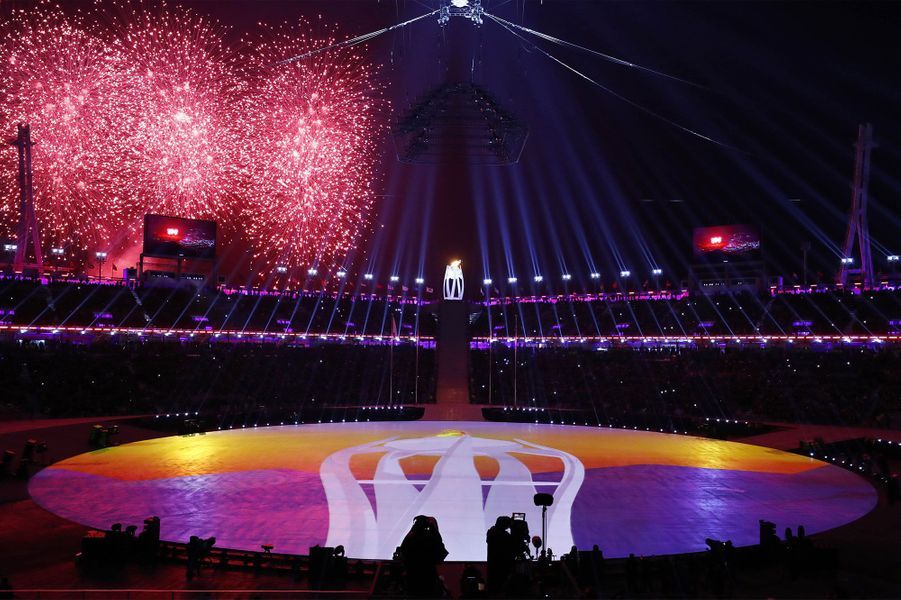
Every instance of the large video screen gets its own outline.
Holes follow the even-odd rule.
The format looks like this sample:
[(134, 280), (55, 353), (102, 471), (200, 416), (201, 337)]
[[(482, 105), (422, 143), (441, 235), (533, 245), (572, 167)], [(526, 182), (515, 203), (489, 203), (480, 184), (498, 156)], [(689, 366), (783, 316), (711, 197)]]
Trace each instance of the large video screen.
[(145, 216), (144, 233), (144, 254), (148, 256), (163, 257), (178, 257), (211, 259), (216, 257), (216, 223), (212, 221), (188, 219), (160, 215), (149, 214)]
[(713, 254), (719, 254), (740, 257), (751, 257), (759, 253), (761, 248), (760, 235), (756, 228), (746, 225), (727, 225), (695, 228), (693, 238), (693, 247), (695, 256), (703, 256)]

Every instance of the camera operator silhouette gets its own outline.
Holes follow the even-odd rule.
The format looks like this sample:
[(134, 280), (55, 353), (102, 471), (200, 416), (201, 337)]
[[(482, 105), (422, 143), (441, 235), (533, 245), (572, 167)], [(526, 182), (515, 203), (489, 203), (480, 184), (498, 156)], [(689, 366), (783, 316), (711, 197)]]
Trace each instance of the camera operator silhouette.
[(411, 529), (404, 539), (400, 547), (400, 552), (404, 565), (406, 590), (409, 597), (440, 597), (444, 595), (444, 587), (438, 576), (437, 565), (443, 562), (448, 554), (439, 531), (437, 521), (431, 516), (420, 515), (415, 518)]

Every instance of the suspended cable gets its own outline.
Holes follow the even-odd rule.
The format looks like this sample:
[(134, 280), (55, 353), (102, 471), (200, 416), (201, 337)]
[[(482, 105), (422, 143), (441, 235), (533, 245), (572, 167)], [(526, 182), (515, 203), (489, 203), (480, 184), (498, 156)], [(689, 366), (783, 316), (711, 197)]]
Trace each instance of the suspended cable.
[(594, 79), (551, 54), (527, 39), (509, 27), (495, 16), (485, 13), (487, 17), (527, 44), (553, 61), (611, 95), (651, 116), (668, 124), (684, 132), (719, 146), (746, 154), (748, 153), (727, 143), (715, 139), (670, 119), (598, 82)]
[(405, 27), (417, 21), (437, 14), (439, 10), (434, 11), (424, 14), (400, 23), (349, 39), (322, 47), (275, 63), (277, 65), (281, 65), (304, 60), (312, 56), (331, 50), (343, 47), (352, 46), (369, 41), (383, 34), (393, 30)]
[(528, 28), (487, 13), (483, 13), (488, 16), (503, 24), (533, 35), (550, 42), (563, 46), (576, 49), (591, 54), (618, 65), (639, 70), (701, 89), (709, 91), (709, 88), (700, 84), (648, 67), (635, 63), (571, 42)]

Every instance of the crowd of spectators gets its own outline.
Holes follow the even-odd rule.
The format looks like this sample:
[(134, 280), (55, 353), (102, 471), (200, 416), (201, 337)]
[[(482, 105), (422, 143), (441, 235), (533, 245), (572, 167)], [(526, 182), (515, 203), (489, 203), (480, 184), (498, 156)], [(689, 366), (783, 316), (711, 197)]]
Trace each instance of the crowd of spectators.
[(603, 351), (582, 347), (523, 347), (516, 349), (496, 343), (491, 350), (474, 350), (471, 357), (471, 388), (474, 402), (497, 405), (592, 409), (599, 418), (612, 421), (628, 416), (668, 415), (677, 417), (718, 418), (837, 424), (866, 424), (889, 427), (901, 417), (901, 350), (893, 346), (875, 350), (864, 347), (836, 346), (824, 351), (793, 347), (697, 348), (610, 349)]
[(214, 290), (186, 285), (176, 288), (53, 281), (41, 282), (29, 279), (0, 279), (0, 323), (21, 326), (90, 326), (168, 329), (194, 329), (198, 331), (253, 331), (309, 333), (328, 333), (351, 336), (399, 335), (428, 337), (434, 334), (436, 321), (434, 313), (423, 312), (421, 305), (412, 300), (379, 298), (368, 296), (337, 296), (330, 293), (246, 293), (242, 291)]
[(882, 335), (901, 332), (901, 292), (889, 290), (858, 293), (854, 291), (833, 291), (798, 294), (757, 295), (747, 292), (706, 296), (701, 294), (670, 300), (617, 300), (611, 299), (584, 301), (565, 297), (494, 304), (483, 311), (473, 323), (473, 335), (477, 337), (520, 337), (661, 336), (718, 335), (774, 335), (797, 334), (826, 335)]
[(311, 342), (306, 346), (261, 343), (194, 343), (109, 337), (79, 344), (53, 340), (0, 342), (0, 381), (4, 381), (0, 413), (10, 417), (46, 417), (149, 414), (199, 411), (207, 415), (300, 410), (333, 405), (384, 405), (392, 403), (391, 388), (394, 392), (393, 404), (434, 401), (434, 351), (403, 345), (393, 347), (353, 343)]
[[(201, 332), (234, 331), (311, 333), (305, 340), (213, 343), (183, 335), (175, 338), (96, 335), (26, 339), (13, 328), (0, 339), (0, 378), (6, 383), (0, 413), (10, 416), (67, 416), (190, 412), (241, 414), (325, 406), (408, 404), (435, 401), (436, 354), (433, 347), (366, 345), (358, 336), (435, 336), (438, 312), (431, 306), (401, 299), (305, 294), (253, 294), (189, 288), (173, 289), (0, 278), (0, 324), (15, 326), (118, 326), (156, 329), (181, 328)], [(596, 348), (590, 345), (520, 344), (473, 350), (470, 357), (471, 401), (482, 404), (591, 409), (601, 418), (647, 415), (890, 425), (901, 409), (901, 353), (894, 344), (861, 346), (824, 344), (817, 347), (671, 348)], [(901, 325), (901, 295), (891, 290), (867, 292), (829, 290), (802, 294), (693, 296), (663, 300), (578, 300), (574, 297), (474, 306), (470, 331), (473, 336), (546, 336), (730, 334), (890, 334)], [(322, 333), (340, 334), (345, 342), (317, 340)]]

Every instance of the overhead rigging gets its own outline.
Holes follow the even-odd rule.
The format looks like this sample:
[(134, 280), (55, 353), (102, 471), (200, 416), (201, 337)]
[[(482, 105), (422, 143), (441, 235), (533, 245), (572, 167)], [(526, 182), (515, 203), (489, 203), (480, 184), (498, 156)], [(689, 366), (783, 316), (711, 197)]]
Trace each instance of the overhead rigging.
[(517, 24), (487, 12), (482, 5), (482, 0), (442, 0), (438, 9), (381, 29), (346, 40), (328, 45), (281, 61), (277, 64), (286, 64), (304, 60), (317, 54), (331, 50), (367, 42), (387, 32), (404, 28), (428, 17), (438, 15), (438, 22), (443, 28), (453, 17), (468, 19), (477, 27), (483, 25), (483, 18), (488, 18), (532, 48), (567, 70), (577, 75), (599, 89), (641, 111), (685, 133), (718, 146), (741, 152), (738, 148), (677, 122), (605, 85), (547, 51), (525, 37), (520, 32), (531, 35), (552, 43), (597, 57), (614, 64), (705, 90), (709, 88), (690, 80), (639, 64)]

